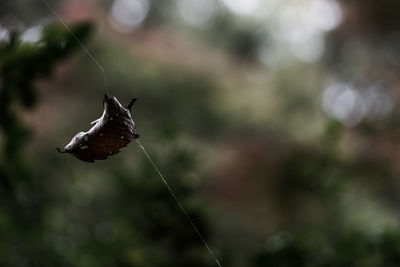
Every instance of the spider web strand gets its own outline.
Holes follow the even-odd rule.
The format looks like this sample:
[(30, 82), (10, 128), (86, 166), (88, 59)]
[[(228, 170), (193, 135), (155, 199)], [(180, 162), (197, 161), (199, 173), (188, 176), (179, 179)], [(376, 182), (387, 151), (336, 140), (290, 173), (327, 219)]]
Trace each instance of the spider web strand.
[(58, 14), (55, 9), (51, 6), (47, 0), (42, 0), (42, 1), (47, 7), (57, 18), (60, 22), (66, 29), (85, 52), (97, 66), (100, 70), (102, 72), (104, 85), (105, 87), (105, 91), (108, 92), (108, 85), (104, 67), (101, 65), (91, 53), (79, 39), (72, 31), (69, 27)]
[(176, 194), (162, 174), (154, 162), (138, 139), (135, 139), (136, 142), (147, 158), (156, 171), (158, 175), (169, 191), (180, 208), (182, 212), (189, 222), (208, 251), (219, 267), (223, 267), (222, 266), (212, 250), (203, 236), (191, 218), (181, 202), (178, 198)]

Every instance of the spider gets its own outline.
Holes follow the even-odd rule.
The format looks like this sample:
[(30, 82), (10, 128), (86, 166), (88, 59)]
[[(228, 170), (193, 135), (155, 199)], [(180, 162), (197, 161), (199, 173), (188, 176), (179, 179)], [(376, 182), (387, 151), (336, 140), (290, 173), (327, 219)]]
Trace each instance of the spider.
[(131, 109), (137, 98), (133, 98), (126, 107), (122, 106), (116, 97), (111, 97), (105, 94), (103, 102), (104, 111), (101, 117), (91, 123), (92, 127), (86, 132), (81, 131), (75, 135), (69, 143), (65, 146), (64, 150), (57, 148), (60, 153), (69, 153), (82, 161), (93, 162), (96, 160), (103, 160), (108, 158), (108, 156), (116, 154), (120, 152), (120, 149), (126, 146), (133, 140), (139, 138), (139, 135), (135, 132), (136, 127), (131, 115)]

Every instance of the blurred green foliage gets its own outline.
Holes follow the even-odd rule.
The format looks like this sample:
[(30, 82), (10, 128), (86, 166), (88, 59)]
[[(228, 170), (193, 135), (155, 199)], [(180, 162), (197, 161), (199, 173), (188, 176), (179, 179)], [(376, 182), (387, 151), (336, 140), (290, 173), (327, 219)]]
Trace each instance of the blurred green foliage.
[[(56, 63), (69, 55), (77, 46), (72, 36), (58, 25), (46, 28), (42, 39), (36, 44), (21, 43), (18, 33), (12, 33), (9, 41), (0, 43), (0, 109), (1, 115), (0, 124), (3, 142), (1, 149), (0, 171), (1, 191), (1, 234), (5, 241), (1, 244), (0, 264), (6, 266), (23, 266), (27, 265), (38, 266), (52, 265), (55, 259), (49, 251), (49, 247), (44, 238), (43, 220), (42, 216), (47, 206), (46, 201), (48, 197), (42, 187), (43, 180), (39, 170), (35, 169), (33, 161), (25, 155), (25, 148), (31, 136), (31, 131), (21, 119), (21, 109), (32, 109), (36, 103), (37, 99), (36, 89), (33, 83), (37, 78), (50, 75)], [(74, 33), (84, 40), (91, 31), (92, 26), (88, 23), (73, 26)]]
[(400, 250), (399, 245), (400, 236), (398, 230), (388, 230), (383, 232), (368, 235), (362, 232), (347, 232), (340, 234), (334, 238), (326, 239), (321, 240), (321, 236), (311, 232), (296, 233), (293, 237), (292, 233), (284, 232), (276, 234), (267, 239), (264, 251), (257, 256), (254, 262), (254, 266), (314, 266), (319, 267), (342, 266), (397, 266), (400, 260), (399, 255)]

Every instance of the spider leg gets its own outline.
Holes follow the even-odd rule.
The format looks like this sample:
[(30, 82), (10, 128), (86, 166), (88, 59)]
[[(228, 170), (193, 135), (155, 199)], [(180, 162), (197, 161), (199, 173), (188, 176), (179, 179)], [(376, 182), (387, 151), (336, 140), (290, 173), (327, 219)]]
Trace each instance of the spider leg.
[(138, 134), (134, 133), (133, 135), (135, 138), (136, 139), (137, 139), (141, 136)]
[(130, 112), (133, 105), (137, 100), (137, 98), (133, 98), (129, 104), (128, 104), (127, 108)]

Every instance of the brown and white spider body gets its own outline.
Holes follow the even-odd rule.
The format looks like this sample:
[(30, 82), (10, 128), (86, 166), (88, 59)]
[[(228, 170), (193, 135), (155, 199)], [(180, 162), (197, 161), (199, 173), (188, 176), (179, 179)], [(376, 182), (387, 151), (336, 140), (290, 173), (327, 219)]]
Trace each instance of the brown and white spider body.
[(120, 149), (126, 146), (133, 140), (140, 136), (136, 133), (136, 127), (131, 115), (131, 109), (136, 98), (132, 99), (127, 107), (122, 106), (118, 100), (114, 97), (109, 97), (106, 93), (103, 102), (104, 111), (101, 117), (91, 123), (92, 128), (86, 132), (78, 132), (65, 147), (63, 152), (58, 147), (57, 150), (61, 153), (69, 153), (81, 160), (88, 162), (93, 162), (96, 160), (103, 160), (108, 158), (108, 156), (116, 154), (120, 152)]

